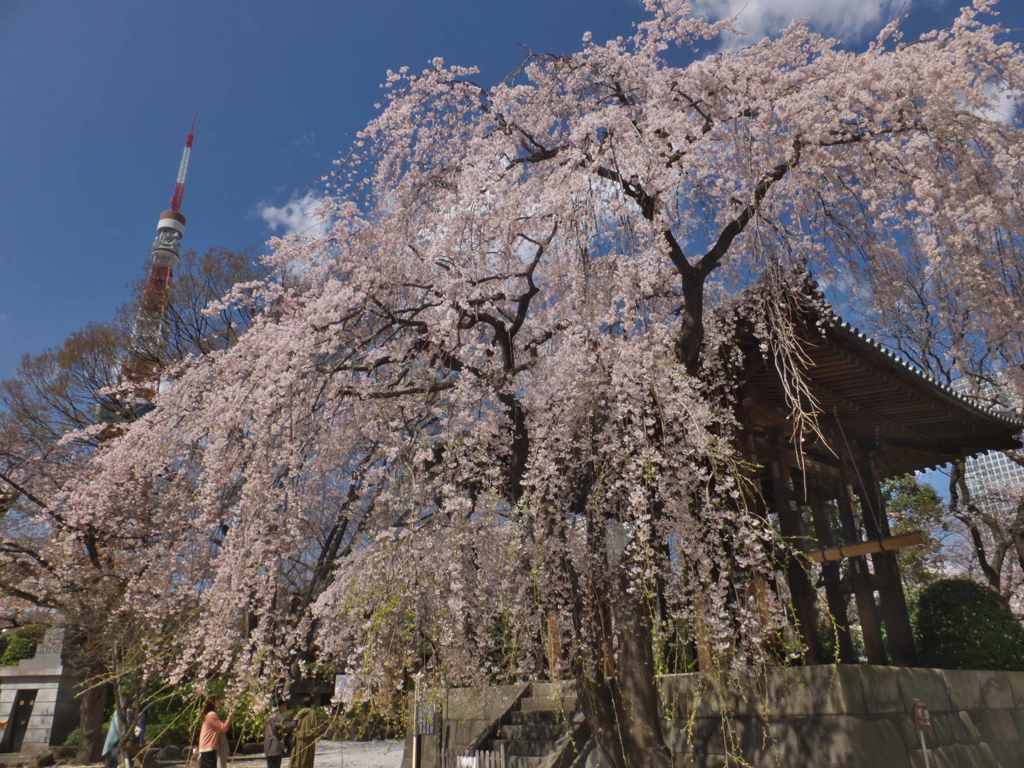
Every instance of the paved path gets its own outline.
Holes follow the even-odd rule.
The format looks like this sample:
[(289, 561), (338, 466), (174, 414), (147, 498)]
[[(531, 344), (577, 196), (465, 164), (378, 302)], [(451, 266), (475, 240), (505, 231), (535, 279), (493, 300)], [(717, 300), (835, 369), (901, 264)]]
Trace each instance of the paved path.
[(402, 741), (352, 742), (336, 742), (320, 741), (317, 745), (317, 751), (313, 768), (400, 768), (403, 754), (404, 745)]
[[(319, 741), (313, 768), (400, 768), (404, 749), (403, 741), (390, 741), (360, 742), (339, 742)], [(255, 755), (235, 755), (229, 761), (229, 768), (265, 768), (265, 757), (261, 754)], [(184, 768), (185, 763), (161, 763), (161, 768)], [(99, 764), (92, 766), (77, 766), (65, 765), (60, 768), (99, 768)], [(282, 768), (290, 768), (290, 758), (285, 758), (282, 762)]]

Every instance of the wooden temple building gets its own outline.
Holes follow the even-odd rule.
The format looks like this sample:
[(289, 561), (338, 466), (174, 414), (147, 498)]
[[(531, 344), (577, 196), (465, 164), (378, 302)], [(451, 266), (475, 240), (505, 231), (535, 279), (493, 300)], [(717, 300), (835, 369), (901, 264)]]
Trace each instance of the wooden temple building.
[(741, 396), (745, 451), (763, 468), (763, 497), (780, 532), (804, 557), (789, 557), (783, 567), (800, 633), (806, 648), (805, 663), (831, 663), (835, 659), (823, 649), (818, 636), (819, 587), (824, 586), (828, 612), (836, 621), (839, 660), (844, 664), (858, 661), (847, 619), (851, 596), (854, 601), (869, 664), (915, 665), (914, 641), (896, 552), (922, 542), (921, 534), (893, 536), (880, 484), (883, 480), (946, 464), (982, 451), (1017, 448), (1024, 425), (1016, 415), (979, 406), (906, 363), (845, 322), (827, 307), (802, 316), (800, 334), (809, 358), (808, 377), (819, 412), (819, 423), (825, 440), (807, 435), (800, 462), (792, 442), (788, 407), (780, 378), (771, 361), (764, 360), (752, 335), (745, 347), (746, 372)]

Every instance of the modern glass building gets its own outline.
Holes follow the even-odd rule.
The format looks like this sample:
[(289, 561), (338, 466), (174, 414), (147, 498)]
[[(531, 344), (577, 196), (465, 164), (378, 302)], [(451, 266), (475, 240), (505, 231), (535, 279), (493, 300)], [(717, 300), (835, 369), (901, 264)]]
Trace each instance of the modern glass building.
[[(1014, 506), (1024, 493), (1024, 467), (1011, 459), (1005, 452), (991, 451), (966, 459), (966, 483), (974, 502), (983, 507), (998, 508), (1009, 503)], [(1021, 411), (1020, 404), (1009, 397), (1008, 390), (1004, 389), (998, 393), (1004, 396), (997, 399), (1006, 402), (1006, 410)], [(969, 397), (970, 392), (965, 381), (960, 379), (953, 387), (959, 393)], [(989, 386), (985, 399), (990, 400), (998, 398), (987, 396), (994, 391)]]

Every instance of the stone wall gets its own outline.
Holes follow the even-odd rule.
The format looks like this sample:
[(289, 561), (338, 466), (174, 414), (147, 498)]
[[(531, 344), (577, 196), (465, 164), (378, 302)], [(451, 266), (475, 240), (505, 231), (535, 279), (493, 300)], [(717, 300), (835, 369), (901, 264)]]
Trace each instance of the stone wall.
[[(486, 735), (495, 723), (503, 717), (529, 687), (526, 683), (521, 684), (480, 688), (461, 688), (430, 692), (423, 695), (424, 706), (435, 706), (438, 716), (435, 733), (420, 736), (420, 765), (424, 768), (433, 768), (440, 764), (440, 754), (442, 744), (449, 751), (461, 751), (470, 747), (480, 738)], [(410, 768), (413, 751), (411, 728), (406, 738), (402, 768)]]
[[(750, 688), (761, 692), (755, 697), (731, 690), (718, 693), (701, 674), (671, 675), (659, 679), (676, 766), (680, 768), (715, 768), (742, 763), (726, 762), (726, 754), (739, 755), (753, 768), (918, 768), (925, 763), (913, 717), (914, 700), (921, 700), (928, 709), (932, 726), (924, 730), (931, 768), (1017, 768), (1024, 765), (1024, 672), (949, 671), (864, 665), (775, 668)], [(465, 748), (494, 724), (523, 693), (525, 685), (495, 688), (451, 690), (445, 695), (438, 734), (422, 737), (422, 767), (434, 768), (441, 736), (447, 734), (451, 748)], [(411, 766), (412, 740), (407, 737), (404, 766)], [(559, 691), (566, 692), (572, 684), (560, 684)]]
[(758, 684), (762, 696), (744, 698), (731, 691), (719, 697), (700, 674), (662, 677), (661, 688), (672, 719), (671, 733), (677, 766), (723, 766), (726, 752), (741, 753), (754, 768), (803, 765), (878, 768), (916, 768), (925, 764), (913, 716), (914, 699), (920, 699), (929, 710), (932, 726), (923, 730), (932, 768), (1007, 768), (1024, 765), (1024, 673), (932, 670), (858, 665), (774, 669)]

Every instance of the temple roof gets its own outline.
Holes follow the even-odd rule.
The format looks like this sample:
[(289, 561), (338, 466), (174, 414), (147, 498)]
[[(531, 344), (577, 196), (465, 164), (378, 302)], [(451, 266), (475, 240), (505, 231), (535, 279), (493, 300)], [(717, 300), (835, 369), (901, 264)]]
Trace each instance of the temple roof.
[[(854, 440), (874, 447), (881, 476), (896, 476), (946, 464), (951, 460), (990, 450), (1005, 450), (1021, 447), (1018, 438), (1024, 429), (1020, 416), (980, 405), (924, 373), (854, 327), (825, 305), (825, 316), (808, 317), (801, 333), (810, 362), (808, 376), (823, 413), (822, 420), (832, 439)], [(761, 365), (750, 368), (745, 393), (758, 410), (784, 414), (787, 410), (780, 380), (772, 365)], [(831, 465), (833, 454), (825, 445), (810, 445), (807, 454)]]

